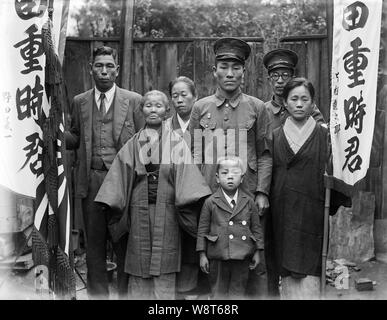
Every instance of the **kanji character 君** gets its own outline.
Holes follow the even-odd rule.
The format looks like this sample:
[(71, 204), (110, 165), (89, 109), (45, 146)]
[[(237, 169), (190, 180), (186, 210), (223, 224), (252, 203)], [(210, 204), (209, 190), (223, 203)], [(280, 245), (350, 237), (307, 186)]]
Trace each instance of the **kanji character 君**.
[(345, 153), (347, 151), (346, 160), (342, 168), (343, 171), (348, 164), (348, 170), (352, 173), (357, 170), (361, 169), (362, 160), (361, 156), (357, 154), (359, 147), (359, 142), (360, 144), (358, 137), (354, 136), (347, 141), (350, 145), (349, 147), (345, 149)]

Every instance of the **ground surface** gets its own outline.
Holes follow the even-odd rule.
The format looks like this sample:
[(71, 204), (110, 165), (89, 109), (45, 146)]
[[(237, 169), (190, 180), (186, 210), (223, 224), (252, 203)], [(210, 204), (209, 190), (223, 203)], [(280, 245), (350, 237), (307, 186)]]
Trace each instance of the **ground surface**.
[[(376, 261), (368, 261), (357, 265), (360, 271), (351, 271), (349, 279), (349, 289), (345, 290), (339, 290), (331, 285), (327, 285), (326, 290), (326, 300), (387, 300), (387, 263)], [(0, 300), (49, 300), (54, 298), (45, 292), (41, 293), (37, 293), (35, 289), (35, 273), (33, 268), (28, 271), (15, 271), (2, 269), (0, 272)], [(86, 281), (86, 267), (84, 255), (77, 256), (76, 264), (79, 275), (76, 275), (76, 296), (77, 300), (87, 300), (88, 298), (86, 289), (81, 277)], [(355, 287), (355, 280), (361, 278), (367, 278), (377, 283), (372, 291), (357, 291)], [(110, 299), (114, 300), (117, 299), (115, 272), (110, 287)], [(200, 296), (201, 300), (207, 297)]]

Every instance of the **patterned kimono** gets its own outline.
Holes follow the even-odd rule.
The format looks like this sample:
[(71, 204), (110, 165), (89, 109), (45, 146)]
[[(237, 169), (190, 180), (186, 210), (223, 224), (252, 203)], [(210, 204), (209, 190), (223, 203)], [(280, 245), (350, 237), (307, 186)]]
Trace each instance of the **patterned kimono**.
[[(146, 129), (141, 130), (121, 149), (113, 163), (95, 200), (103, 203), (123, 213), (122, 217), (110, 227), (113, 239), (117, 239), (125, 233), (129, 232), (126, 256), (125, 271), (131, 275), (144, 278), (179, 272), (181, 263), (181, 249), (180, 224), (188, 223), (187, 229), (197, 230), (197, 219), (193, 222), (191, 218), (179, 217), (177, 208), (193, 204), (211, 193), (196, 165), (192, 164), (190, 151), (182, 141), (179, 135), (172, 131), (169, 122), (164, 122), (162, 128), (162, 162), (159, 167), (156, 206), (154, 220), (151, 221), (148, 200), (148, 182), (147, 173), (144, 163), (144, 147), (139, 143), (146, 137)], [(178, 151), (174, 154), (171, 150)], [(173, 148), (179, 145), (179, 149)], [(177, 154), (179, 159), (176, 161)]]

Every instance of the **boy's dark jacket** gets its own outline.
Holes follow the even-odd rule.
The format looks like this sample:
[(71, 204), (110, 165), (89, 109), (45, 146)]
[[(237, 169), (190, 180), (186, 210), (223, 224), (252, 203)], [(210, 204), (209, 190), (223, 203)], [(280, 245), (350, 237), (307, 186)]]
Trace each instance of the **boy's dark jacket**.
[(208, 259), (230, 260), (228, 259), (241, 260), (251, 257), (257, 249), (263, 249), (263, 237), (257, 208), (252, 198), (239, 187), (237, 203), (233, 210), (228, 203), (220, 187), (213, 195), (207, 198), (202, 209), (198, 229), (197, 246), (196, 251), (206, 251)]

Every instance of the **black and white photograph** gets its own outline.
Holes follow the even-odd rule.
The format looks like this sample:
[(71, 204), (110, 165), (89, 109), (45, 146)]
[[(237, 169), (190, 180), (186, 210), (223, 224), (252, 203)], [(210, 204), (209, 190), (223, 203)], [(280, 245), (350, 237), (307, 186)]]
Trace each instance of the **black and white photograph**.
[(0, 0), (0, 68), (2, 75), (0, 82), (0, 300), (35, 301), (126, 301), (146, 319), (213, 317), (238, 319), (257, 301), (281, 303), (300, 300), (329, 301), (387, 300), (387, 0)]

